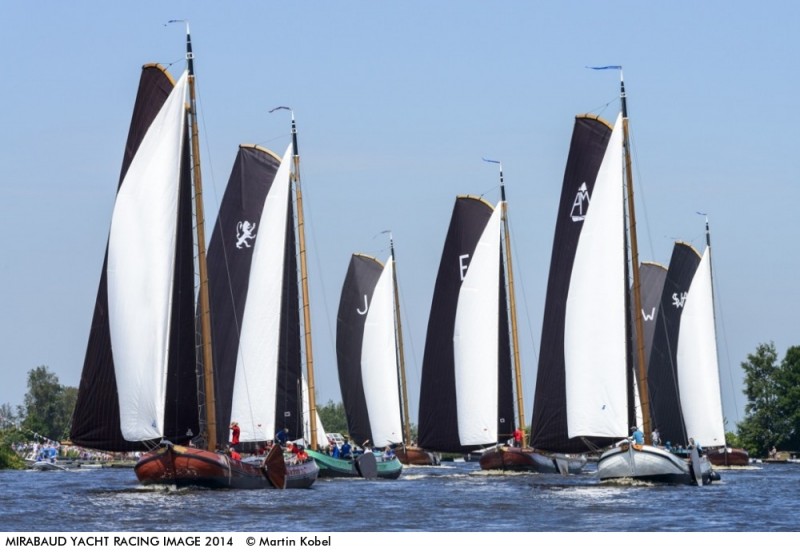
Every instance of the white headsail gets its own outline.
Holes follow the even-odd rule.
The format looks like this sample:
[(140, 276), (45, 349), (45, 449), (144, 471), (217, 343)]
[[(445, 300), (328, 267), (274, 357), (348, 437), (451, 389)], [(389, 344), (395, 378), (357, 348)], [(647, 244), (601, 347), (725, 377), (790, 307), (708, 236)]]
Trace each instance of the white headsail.
[(364, 326), (361, 359), (361, 371), (365, 397), (374, 446), (382, 447), (394, 443), (402, 442), (402, 423), (400, 415), (399, 388), (397, 362), (397, 349), (394, 313), (393, 258), (390, 257), (383, 269), (374, 290)]
[(710, 258), (710, 247), (706, 249), (692, 280), (681, 317), (677, 351), (677, 367), (681, 404), (687, 436), (704, 446), (725, 446), (724, 422), (722, 416), (716, 340)]
[(625, 308), (628, 285), (625, 278), (625, 246), (623, 172), (623, 127), (621, 113), (614, 126), (597, 178), (577, 246), (567, 301), (564, 339), (568, 432), (570, 438), (580, 436), (617, 437), (627, 435), (626, 353), (627, 343)]
[(500, 262), (500, 247), (502, 202), (494, 210), (479, 240), (463, 281), (458, 298), (453, 340), (459, 436), (462, 445), (476, 445), (497, 442), (498, 384), (498, 357)]
[(122, 435), (128, 441), (142, 441), (162, 438), (163, 433), (176, 242), (178, 201), (185, 122), (185, 104), (187, 76), (184, 72), (149, 128), (119, 188), (113, 213), (108, 246), (107, 280), (109, 324), (117, 387), (126, 391), (119, 394), (120, 420)]
[(250, 273), (250, 285), (241, 324), (241, 332), (234, 384), (231, 419), (239, 422), (242, 441), (263, 441), (273, 439), (275, 434), (275, 422), (278, 362), (281, 323), (283, 282), (288, 205), (290, 190), (290, 173), (293, 151), (289, 144), (265, 201), (261, 219), (259, 237), (255, 240)]

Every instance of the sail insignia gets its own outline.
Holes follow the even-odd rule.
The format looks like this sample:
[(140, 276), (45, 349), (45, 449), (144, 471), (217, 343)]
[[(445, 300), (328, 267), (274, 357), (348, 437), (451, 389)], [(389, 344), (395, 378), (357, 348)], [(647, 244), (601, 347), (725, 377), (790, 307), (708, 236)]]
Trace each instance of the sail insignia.
[(590, 202), (590, 195), (588, 191), (586, 182), (583, 182), (579, 188), (572, 205), (570, 216), (573, 222), (581, 222), (585, 220), (586, 215)]

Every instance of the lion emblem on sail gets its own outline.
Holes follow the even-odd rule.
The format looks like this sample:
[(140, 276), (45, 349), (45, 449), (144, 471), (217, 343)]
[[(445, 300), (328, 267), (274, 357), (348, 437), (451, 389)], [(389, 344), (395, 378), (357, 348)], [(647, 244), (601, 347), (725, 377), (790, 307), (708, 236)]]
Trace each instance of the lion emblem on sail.
[(252, 245), (251, 241), (255, 239), (255, 233), (256, 223), (252, 223), (246, 220), (237, 223), (237, 229), (236, 234), (237, 238), (236, 247), (241, 250), (243, 247), (250, 248)]

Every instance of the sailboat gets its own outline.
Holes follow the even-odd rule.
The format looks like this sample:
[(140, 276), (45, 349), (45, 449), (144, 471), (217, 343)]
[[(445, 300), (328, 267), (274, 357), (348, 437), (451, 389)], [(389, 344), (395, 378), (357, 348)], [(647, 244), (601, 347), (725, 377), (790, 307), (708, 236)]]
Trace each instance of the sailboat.
[[(514, 281), (512, 264), (511, 247), (502, 164), (498, 161), (484, 158), (485, 162), (499, 164), (501, 203), (497, 206), (501, 214), (503, 243), (505, 247), (501, 247), (500, 258), (501, 266), (505, 260), (505, 272), (508, 278), (508, 304), (502, 303), (500, 317), (510, 322), (510, 347), (513, 370), (512, 390), (516, 391), (517, 419), (513, 442), (503, 443), (499, 442), (494, 446), (484, 449), (479, 458), (480, 467), (485, 470), (538, 471), (579, 471), (586, 462), (585, 458), (570, 458), (565, 455), (556, 459), (546, 457), (527, 446), (525, 432), (521, 429), (524, 425), (524, 403), (522, 385), (522, 371), (519, 350)], [(507, 332), (505, 336), (501, 335), (499, 339), (505, 343), (509, 341), (509, 336)], [(471, 347), (480, 346), (472, 343)]]
[(371, 449), (354, 458), (337, 458), (327, 455), (314, 454), (313, 458), (321, 467), (321, 475), (329, 477), (372, 477), (370, 455), (375, 458), (375, 476), (388, 479), (399, 478), (403, 466), (395, 455), (385, 455), (380, 452), (403, 441), (404, 427), (400, 391), (403, 378), (400, 372), (397, 319), (394, 252), (392, 244), (392, 253), (385, 266), (373, 257), (355, 253), (351, 258), (343, 286), (338, 310), (336, 347), (339, 381), (348, 424), (349, 438)]
[(502, 262), (501, 235), (502, 204), (494, 208), (482, 198), (471, 196), (458, 196), (455, 202), (436, 280), (428, 324), (421, 379), (418, 445), (432, 451), (463, 454), (497, 444), (499, 436), (511, 437), (514, 425), (512, 376), (506, 289), (506, 272)]
[(669, 442), (675, 449), (682, 450), (690, 438), (703, 447), (710, 462), (719, 465), (748, 465), (749, 457), (744, 450), (731, 448), (726, 445), (722, 412), (713, 306), (713, 287), (711, 278), (710, 235), (707, 222), (707, 246), (702, 258), (695, 248), (685, 242), (676, 242), (670, 262), (667, 280), (662, 296), (657, 331), (648, 369), (653, 417), (664, 442)]
[[(626, 437), (635, 424), (633, 389), (633, 337), (636, 336), (637, 376), (645, 436), (649, 436), (651, 427), (644, 350), (644, 333), (632, 180), (628, 140), (628, 123), (624, 81), (621, 76), (621, 109), (608, 141), (578, 238), (564, 306), (564, 351), (567, 435), (571, 439), (623, 439), (601, 453), (597, 466), (600, 480), (627, 478), (652, 481), (704, 484), (710, 481), (710, 468), (695, 448), (689, 463), (660, 447), (629, 441)], [(631, 323), (628, 284), (629, 269), (633, 277), (633, 313), (635, 331)], [(628, 244), (631, 253), (628, 265)], [(626, 172), (623, 176), (623, 158)]]
[[(134, 468), (141, 483), (241, 488), (284, 487), (285, 470), (283, 455), (275, 451), (259, 466), (248, 466), (218, 451), (213, 413), (213, 382), (207, 305), (204, 226), (197, 132), (191, 40), (187, 24), (187, 69), (176, 83), (160, 65), (146, 65), (143, 70), (126, 148), (104, 263), (70, 437), (75, 445), (110, 451), (145, 451)], [(194, 273), (193, 227), (197, 228), (198, 264), (200, 275), (200, 323), (206, 388), (202, 402), (197, 397)], [(202, 424), (197, 412), (200, 404), (209, 415)], [(192, 216), (192, 184), (195, 198), (195, 220)], [(190, 97), (187, 126), (186, 96)]]
[[(293, 201), (291, 195), (291, 168), (293, 153), (290, 143), (282, 159), (267, 149), (253, 145), (241, 145), (221, 204), (208, 252), (209, 292), (216, 371), (218, 441), (226, 441), (228, 428), (234, 420), (240, 428), (239, 452), (256, 452), (273, 440), (280, 429), (288, 428), (290, 437), (303, 437), (305, 424), (301, 342), (300, 307)], [(319, 470), (313, 460), (298, 461), (294, 455), (287, 465), (286, 488), (308, 488), (315, 482)]]

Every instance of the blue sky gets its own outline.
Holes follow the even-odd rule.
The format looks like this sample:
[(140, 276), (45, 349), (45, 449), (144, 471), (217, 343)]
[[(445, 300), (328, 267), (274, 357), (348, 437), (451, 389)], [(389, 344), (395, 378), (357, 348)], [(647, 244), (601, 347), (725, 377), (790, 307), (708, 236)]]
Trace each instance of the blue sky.
[(190, 19), (195, 47), (207, 213), (212, 221), (239, 143), (257, 143), (281, 153), (290, 139), (287, 113), (267, 114), (276, 104), (293, 106), (298, 120), (309, 241), (311, 293), (318, 398), (339, 400), (334, 348), (335, 318), (341, 285), (352, 251), (387, 257), (389, 244), (380, 231), (391, 228), (396, 241), (414, 419), (428, 311), (444, 238), (455, 195), (469, 193), (498, 201), (496, 166), (482, 163), (481, 156), (503, 160), (515, 251), (527, 420), (530, 412), (556, 210), (574, 115), (594, 111), (613, 121), (618, 107), (618, 74), (585, 70), (586, 65), (623, 64), (628, 88), (642, 258), (668, 263), (674, 238), (703, 246), (703, 211), (710, 214), (713, 237), (722, 382), (726, 418), (736, 420), (745, 413), (739, 365), (761, 342), (774, 341), (780, 355), (800, 341), (797, 240), (800, 236), (797, 129), (800, 125), (796, 22), (800, 19), (800, 5), (791, 1), (740, 2), (634, 1), (291, 2), (29, 2), (9, 0), (0, 3), (0, 51), (4, 57), (0, 107), (0, 336), (0, 403), (21, 404), (28, 370), (46, 364), (66, 385), (78, 385), (140, 65), (153, 61), (171, 65), (173, 75), (183, 70), (183, 28), (162, 25), (171, 18)]

